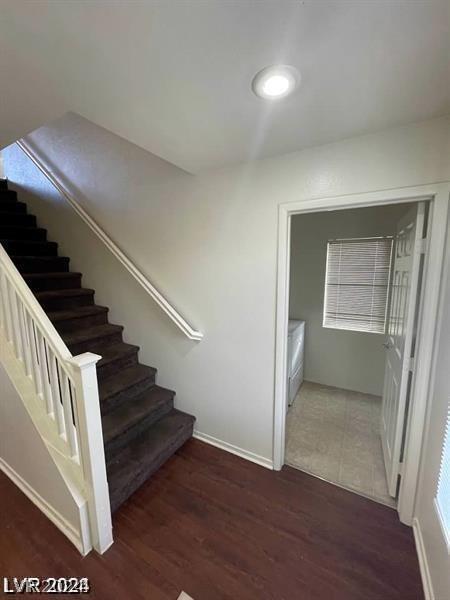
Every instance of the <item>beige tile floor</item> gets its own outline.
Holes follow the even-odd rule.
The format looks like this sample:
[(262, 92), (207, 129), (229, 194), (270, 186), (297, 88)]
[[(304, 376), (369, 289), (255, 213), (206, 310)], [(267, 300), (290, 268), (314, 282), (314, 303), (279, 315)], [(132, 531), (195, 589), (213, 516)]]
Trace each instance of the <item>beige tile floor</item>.
[(321, 385), (305, 381), (287, 414), (286, 435), (286, 463), (292, 466), (311, 473), (329, 481), (351, 489), (391, 506), (395, 506), (395, 501), (388, 495), (379, 430), (381, 403), (380, 397)]

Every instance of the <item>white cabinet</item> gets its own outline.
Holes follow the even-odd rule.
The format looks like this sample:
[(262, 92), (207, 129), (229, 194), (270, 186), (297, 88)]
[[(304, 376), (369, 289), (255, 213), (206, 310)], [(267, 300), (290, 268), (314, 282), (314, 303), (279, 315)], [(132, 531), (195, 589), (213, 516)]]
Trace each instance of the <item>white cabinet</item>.
[(287, 408), (292, 404), (297, 394), (303, 380), (304, 362), (304, 349), (305, 327), (305, 321), (299, 320), (289, 320), (288, 331), (287, 368)]

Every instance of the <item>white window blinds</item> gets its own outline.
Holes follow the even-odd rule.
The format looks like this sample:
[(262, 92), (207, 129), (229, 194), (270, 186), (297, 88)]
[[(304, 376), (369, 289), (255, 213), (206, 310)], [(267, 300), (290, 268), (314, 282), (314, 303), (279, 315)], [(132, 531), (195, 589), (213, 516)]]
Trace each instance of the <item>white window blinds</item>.
[(441, 460), (440, 472), (438, 482), (438, 489), (436, 499), (436, 504), (439, 517), (449, 552), (450, 554), (450, 400), (449, 398), (448, 414)]
[(349, 239), (328, 241), (324, 305), (323, 326), (331, 328), (378, 333), (383, 334), (385, 330), (391, 263), (393, 238), (383, 238)]

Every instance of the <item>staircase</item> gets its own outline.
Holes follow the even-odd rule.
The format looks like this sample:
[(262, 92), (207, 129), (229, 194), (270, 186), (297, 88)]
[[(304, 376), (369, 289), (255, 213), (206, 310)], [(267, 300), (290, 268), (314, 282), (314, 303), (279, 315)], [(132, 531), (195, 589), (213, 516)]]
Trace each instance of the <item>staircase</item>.
[(174, 408), (174, 392), (156, 385), (156, 369), (139, 363), (138, 358), (139, 347), (123, 342), (123, 327), (108, 323), (108, 308), (94, 304), (94, 290), (81, 287), (82, 274), (69, 271), (69, 258), (59, 256), (57, 243), (47, 241), (47, 230), (37, 227), (36, 216), (28, 214), (26, 204), (17, 200), (17, 192), (8, 189), (7, 181), (0, 179), (0, 242), (54, 325), (72, 354), (91, 352), (101, 355), (102, 359), (97, 364), (97, 372), (111, 508), (113, 512), (163, 464), (192, 435), (195, 418)]

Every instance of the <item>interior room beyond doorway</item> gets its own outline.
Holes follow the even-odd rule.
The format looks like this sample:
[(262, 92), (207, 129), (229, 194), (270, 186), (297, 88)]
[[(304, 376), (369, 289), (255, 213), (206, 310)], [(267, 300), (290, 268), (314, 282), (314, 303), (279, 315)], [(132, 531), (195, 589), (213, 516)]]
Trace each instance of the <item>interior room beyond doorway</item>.
[[(291, 223), (290, 289), (289, 300), (290, 335), (300, 323), (304, 335), (300, 370), (288, 374), (288, 403), (285, 463), (391, 506), (395, 506), (395, 499), (389, 495), (380, 432), (380, 423), (386, 359), (385, 337), (391, 287), (394, 240), (403, 217), (414, 209), (415, 204), (397, 204), (383, 206), (293, 215)], [(289, 387), (289, 376), (293, 377), (295, 395)], [(341, 285), (331, 285), (339, 279)]]

